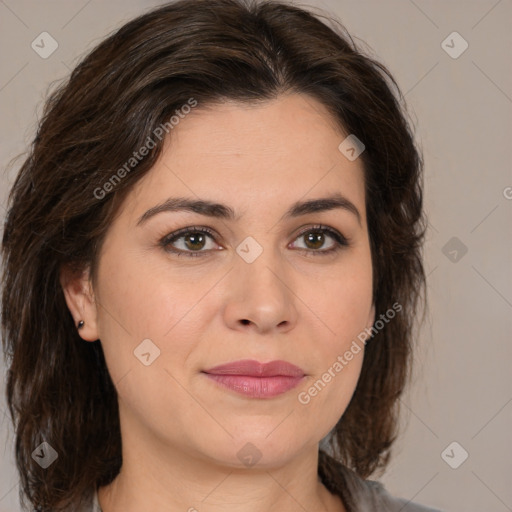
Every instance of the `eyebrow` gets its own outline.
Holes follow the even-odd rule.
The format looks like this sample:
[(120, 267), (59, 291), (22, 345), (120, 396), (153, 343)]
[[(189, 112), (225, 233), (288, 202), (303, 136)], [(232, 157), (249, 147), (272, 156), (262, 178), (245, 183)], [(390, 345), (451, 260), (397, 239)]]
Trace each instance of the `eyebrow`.
[[(230, 221), (237, 221), (241, 218), (230, 206), (206, 200), (196, 199), (192, 199), (184, 197), (178, 197), (174, 198), (169, 198), (162, 203), (151, 208), (144, 213), (137, 222), (137, 226), (140, 226), (156, 215), (163, 212), (168, 212), (187, 211), (210, 217), (222, 219)], [(327, 197), (296, 202), (287, 210), (282, 218), (287, 219), (294, 218), (308, 214), (340, 209), (350, 212), (355, 215), (361, 226), (361, 216), (359, 211), (353, 203), (341, 194), (337, 193)]]

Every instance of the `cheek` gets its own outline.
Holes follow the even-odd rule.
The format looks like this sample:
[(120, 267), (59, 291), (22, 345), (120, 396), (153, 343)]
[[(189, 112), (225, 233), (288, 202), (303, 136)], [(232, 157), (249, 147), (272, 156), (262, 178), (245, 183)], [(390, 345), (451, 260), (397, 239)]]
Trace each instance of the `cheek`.
[[(201, 326), (196, 316), (205, 308), (208, 301), (200, 302), (218, 279), (216, 275), (203, 276), (197, 281), (190, 272), (186, 273), (159, 260), (157, 264), (149, 258), (133, 257), (127, 256), (121, 259), (115, 259), (110, 256), (118, 251), (111, 251), (105, 255), (98, 270), (98, 280), (100, 284), (97, 302), (99, 333), (107, 362), (114, 382), (129, 370), (142, 366), (139, 352), (145, 353), (150, 352), (149, 359), (155, 361), (154, 365), (165, 367), (171, 358), (179, 368), (201, 336)], [(159, 358), (152, 359), (157, 353)]]
[(371, 306), (371, 288), (357, 287), (357, 294), (348, 290), (345, 296), (339, 288), (333, 285), (330, 291), (332, 297), (336, 296), (337, 300), (329, 302), (325, 308), (327, 322), (330, 330), (323, 328), (325, 335), (313, 337), (315, 341), (314, 349), (310, 351), (309, 361), (315, 370), (297, 395), (297, 406), (305, 422), (309, 422), (312, 429), (311, 419), (316, 418), (317, 428), (322, 429), (319, 436), (324, 437), (339, 420), (348, 406), (358, 382), (364, 358), (364, 339), (360, 336), (364, 331)]
[(333, 426), (339, 419), (348, 405), (356, 387), (364, 357), (364, 331), (367, 326), (372, 304), (372, 276), (371, 261), (369, 253), (358, 258), (351, 259), (349, 264), (340, 266), (315, 294), (311, 299), (312, 308), (319, 321), (315, 321), (316, 329), (311, 334), (312, 339), (316, 340), (310, 359), (312, 365), (316, 370), (297, 398), (300, 405), (312, 416), (321, 415), (325, 425)]
[[(133, 341), (141, 337), (149, 337), (162, 338), (178, 320), (186, 314), (187, 309), (191, 309), (200, 296), (198, 285), (192, 286), (189, 279), (185, 281), (170, 265), (155, 264), (153, 259), (139, 255), (129, 255), (117, 260), (111, 257), (112, 251), (102, 259), (102, 266), (99, 273), (101, 302), (110, 306), (110, 312), (100, 307), (101, 325), (102, 332), (112, 327), (125, 329), (125, 333), (129, 333)], [(112, 322), (118, 325), (113, 327)]]
[[(183, 424), (202, 414), (200, 409), (187, 392), (185, 380), (181, 372), (185, 368), (187, 359), (200, 338), (200, 327), (197, 321), (196, 309), (201, 298), (213, 284), (201, 282), (191, 287), (190, 280), (178, 277), (176, 273), (153, 265), (150, 260), (145, 262), (127, 257), (117, 261), (106, 256), (98, 273), (99, 291), (99, 333), (109, 373), (116, 388), (124, 414), (137, 416), (137, 423), (144, 423), (151, 417), (153, 432), (163, 432), (179, 431)], [(170, 413), (179, 410), (179, 415)]]
[(321, 285), (315, 288), (314, 295), (311, 299), (312, 308), (324, 325), (322, 330), (325, 334), (323, 347), (326, 353), (332, 354), (341, 350), (346, 350), (346, 346), (367, 327), (372, 305), (372, 273), (371, 258), (369, 252), (361, 252), (357, 256), (353, 255), (345, 260), (327, 276), (324, 276)]
[(316, 417), (315, 423), (325, 425), (325, 432), (321, 433), (321, 438), (330, 430), (343, 414), (347, 407), (355, 390), (361, 369), (364, 355), (364, 348), (359, 347), (357, 355), (351, 352), (350, 361), (344, 356), (345, 350), (339, 354), (333, 354), (328, 363), (318, 373), (311, 377), (297, 395), (297, 409), (302, 410), (307, 422)]

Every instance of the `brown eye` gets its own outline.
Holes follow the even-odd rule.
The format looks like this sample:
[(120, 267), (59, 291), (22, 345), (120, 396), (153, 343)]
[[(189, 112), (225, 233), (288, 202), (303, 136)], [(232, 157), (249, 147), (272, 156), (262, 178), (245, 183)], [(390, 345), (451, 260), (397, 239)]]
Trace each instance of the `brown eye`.
[[(168, 252), (181, 256), (187, 256), (194, 257), (207, 255), (216, 250), (220, 250), (215, 245), (208, 247), (208, 241), (215, 242), (215, 233), (207, 228), (188, 227), (177, 231), (166, 236), (160, 241), (160, 245)], [(315, 255), (327, 255), (335, 252), (339, 250), (343, 247), (349, 245), (349, 241), (336, 230), (319, 225), (320, 226), (309, 227), (297, 236), (296, 240), (302, 238), (304, 241), (304, 247), (295, 247), (300, 250)], [(326, 249), (322, 249), (330, 238), (332, 242)]]
[(182, 236), (186, 247), (191, 250), (199, 250), (203, 248), (205, 244), (205, 240), (206, 238), (204, 234), (195, 232)]
[[(296, 239), (304, 239), (304, 247), (298, 247), (298, 249), (307, 251), (315, 255), (323, 255), (330, 254), (341, 249), (342, 247), (350, 245), (349, 244), (348, 240), (342, 235), (333, 229), (322, 226), (314, 226), (316, 227), (311, 227), (301, 232)], [(329, 239), (335, 241), (325, 249), (321, 250)]]
[(325, 242), (325, 234), (321, 232), (310, 232), (305, 235), (305, 242), (309, 249), (321, 249)]
[(209, 241), (213, 242), (215, 240), (213, 232), (206, 228), (197, 228), (185, 228), (166, 236), (160, 241), (160, 245), (167, 251), (178, 255), (179, 256), (201, 256), (205, 253), (208, 253), (216, 249), (215, 244), (213, 246), (207, 247)]

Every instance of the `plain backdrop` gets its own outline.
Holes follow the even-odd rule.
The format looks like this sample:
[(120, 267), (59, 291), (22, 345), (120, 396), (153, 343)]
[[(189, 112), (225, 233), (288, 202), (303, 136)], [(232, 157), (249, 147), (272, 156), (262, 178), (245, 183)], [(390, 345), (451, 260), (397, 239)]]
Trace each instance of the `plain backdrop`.
[[(512, 178), (511, 163), (512, 121), (511, 0), (479, 0), (467, 1), (397, 0), (389, 1), (311, 0), (302, 3), (335, 15), (356, 39), (364, 41), (372, 53), (392, 71), (405, 96), (425, 158), (425, 202), (429, 223), (425, 254), (430, 309), (418, 341), (414, 382), (402, 399), (402, 434), (395, 447), (394, 457), (386, 473), (380, 479), (392, 494), (453, 512), (512, 511), (512, 383), (511, 376), (512, 278)], [(163, 2), (138, 0), (62, 0), (58, 1), (0, 0), (0, 105), (1, 175), (0, 214), (4, 219), (7, 194), (18, 167), (7, 168), (8, 161), (25, 150), (32, 139), (47, 90), (52, 81), (64, 78), (83, 54), (121, 24)], [(0, 512), (18, 512), (18, 475), (13, 464), (13, 431), (6, 413), (4, 377), (0, 402)], [(44, 31), (57, 41), (58, 48), (45, 60), (30, 45)], [(2, 360), (1, 374), (5, 377), (5, 366)]]

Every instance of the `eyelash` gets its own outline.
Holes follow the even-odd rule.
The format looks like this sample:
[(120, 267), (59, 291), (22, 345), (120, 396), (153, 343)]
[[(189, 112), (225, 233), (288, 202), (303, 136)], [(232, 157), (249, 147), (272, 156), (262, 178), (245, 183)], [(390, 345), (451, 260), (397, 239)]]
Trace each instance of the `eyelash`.
[[(190, 257), (202, 257), (204, 253), (207, 253), (211, 251), (186, 251), (179, 249), (170, 248), (172, 243), (190, 233), (199, 233), (208, 235), (215, 240), (215, 233), (207, 227), (198, 227), (194, 226), (181, 229), (177, 231), (167, 235), (160, 240), (160, 245), (168, 252), (175, 254), (179, 257), (183, 256)], [(331, 248), (327, 250), (297, 249), (309, 253), (313, 256), (328, 256), (350, 245), (350, 240), (345, 237), (335, 230), (326, 226), (320, 225), (316, 225), (307, 228), (299, 233), (296, 238), (298, 238), (312, 232), (316, 233), (318, 232), (325, 233), (335, 240), (336, 244)]]

